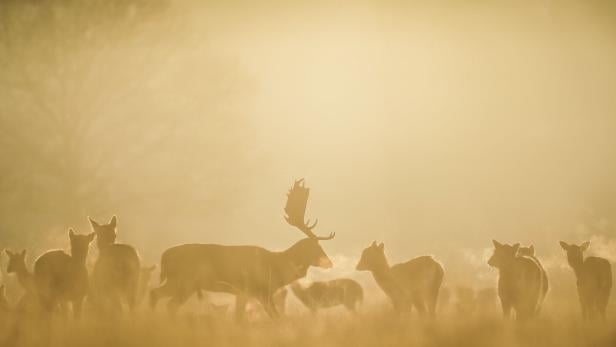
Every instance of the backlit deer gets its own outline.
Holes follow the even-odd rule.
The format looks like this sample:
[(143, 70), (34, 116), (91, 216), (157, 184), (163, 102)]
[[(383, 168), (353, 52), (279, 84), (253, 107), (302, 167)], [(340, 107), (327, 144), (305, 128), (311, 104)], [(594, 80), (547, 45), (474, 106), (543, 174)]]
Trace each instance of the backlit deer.
[(69, 235), (71, 250), (71, 255), (66, 254), (63, 250), (54, 250), (46, 252), (37, 259), (34, 266), (34, 271), (35, 281), (40, 303), (45, 311), (50, 313), (60, 305), (63, 306), (67, 303), (71, 302), (73, 313), (75, 318), (79, 318), (81, 314), (81, 309), (84, 297), (87, 295), (89, 287), (88, 282), (88, 273), (85, 265), (90, 243), (94, 240), (95, 234), (91, 233), (86, 235), (78, 235), (70, 228)]
[(16, 253), (6, 249), (5, 252), (9, 258), (7, 269), (7, 273), (15, 273), (18, 281), (23, 290), (23, 294), (19, 300), (17, 307), (18, 310), (24, 312), (33, 312), (38, 309), (35, 279), (33, 273), (27, 269), (25, 261), (26, 253), (26, 249)]
[(201, 290), (230, 293), (236, 295), (236, 317), (241, 318), (244, 312), (247, 299), (254, 298), (262, 304), (268, 315), (275, 318), (278, 314), (272, 295), (280, 288), (305, 276), (310, 265), (330, 269), (332, 263), (321, 247), (318, 241), (331, 239), (336, 235), (332, 233), (327, 237), (318, 237), (312, 232), (317, 223), (304, 222), (305, 212), (310, 190), (305, 187), (303, 179), (295, 182), (287, 195), (287, 202), (285, 208), (287, 222), (298, 229), (307, 236), (286, 250), (279, 252), (273, 252), (257, 246), (228, 246), (212, 244), (185, 244), (168, 249), (161, 256), (160, 277), (162, 286), (150, 291), (150, 306), (155, 307), (159, 298), (171, 297), (167, 307), (172, 313), (194, 293)]
[(422, 316), (427, 312), (434, 317), (440, 288), (444, 275), (444, 271), (441, 265), (430, 256), (421, 256), (406, 262), (390, 266), (385, 256), (383, 243), (378, 245), (374, 241), (370, 246), (363, 250), (361, 257), (356, 269), (360, 271), (370, 271), (378, 285), (389, 296), (397, 312), (409, 312), (414, 307)]
[(535, 255), (535, 250), (533, 244), (528, 247), (518, 247), (518, 256), (524, 256), (528, 257), (532, 259), (537, 263), (541, 270), (543, 284), (542, 291), (540, 299), (541, 303), (546, 299), (547, 293), (549, 289), (549, 284), (547, 274), (544, 268), (539, 260)]
[(108, 224), (99, 224), (91, 218), (88, 218), (96, 237), (99, 254), (92, 273), (92, 291), (94, 302), (102, 308), (106, 308), (110, 305), (113, 310), (121, 310), (123, 300), (127, 305), (132, 312), (136, 304), (138, 294), (140, 273), (141, 269), (140, 264), (140, 259), (136, 250), (130, 245), (116, 243), (117, 231), (116, 233), (117, 220), (114, 215)]
[(567, 253), (567, 259), (577, 279), (577, 285), (579, 300), (581, 305), (582, 313), (584, 319), (593, 319), (599, 317), (605, 320), (606, 312), (606, 308), (609, 301), (612, 284), (612, 275), (611, 264), (605, 258), (591, 256), (584, 258), (583, 254), (588, 248), (591, 242), (585, 242), (580, 245), (568, 244), (560, 240), (560, 245)]
[(311, 312), (316, 313), (321, 308), (328, 308), (340, 305), (345, 306), (347, 310), (354, 312), (359, 304), (363, 301), (363, 290), (360, 284), (353, 280), (349, 279), (337, 279), (329, 281), (314, 282), (305, 288), (296, 282), (291, 284), (291, 289), (295, 295)]
[(503, 312), (504, 318), (509, 318), (513, 309), (518, 320), (524, 320), (534, 316), (538, 311), (541, 303), (540, 299), (543, 291), (543, 285), (541, 267), (531, 258), (517, 255), (519, 244), (510, 245), (502, 244), (493, 240), (494, 248), (494, 252), (488, 262), (489, 265), (498, 269), (499, 273), (498, 286), (498, 292)]

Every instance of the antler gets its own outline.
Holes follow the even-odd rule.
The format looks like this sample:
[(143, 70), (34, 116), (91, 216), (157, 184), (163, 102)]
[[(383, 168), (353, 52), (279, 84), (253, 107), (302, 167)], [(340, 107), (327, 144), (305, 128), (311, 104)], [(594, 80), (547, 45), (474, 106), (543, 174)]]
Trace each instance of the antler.
[(306, 208), (310, 189), (305, 187), (304, 179), (299, 179), (294, 182), (294, 184), (287, 194), (287, 202), (284, 210), (286, 214), (285, 219), (291, 225), (296, 227), (309, 237), (319, 240), (331, 240), (336, 234), (331, 232), (329, 236), (325, 237), (316, 236), (312, 231), (318, 223), (318, 219), (310, 226), (310, 220), (304, 222)]

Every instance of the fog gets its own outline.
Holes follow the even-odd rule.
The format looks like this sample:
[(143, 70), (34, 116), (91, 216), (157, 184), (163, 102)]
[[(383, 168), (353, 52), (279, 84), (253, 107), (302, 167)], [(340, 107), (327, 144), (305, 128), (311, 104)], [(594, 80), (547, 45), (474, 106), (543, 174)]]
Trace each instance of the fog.
[(388, 255), (396, 261), (431, 253), (452, 269), (462, 261), (485, 270), (485, 251), (492, 241), (534, 243), (538, 254), (565, 261), (556, 241), (580, 242), (592, 238), (597, 252), (613, 257), (616, 209), (616, 98), (616, 24), (613, 5), (599, 1), (447, 2), (266, 2), (234, 2), (136, 1), (70, 2), (6, 1), (0, 8), (0, 247), (29, 250), (30, 261), (48, 248), (67, 247), (66, 228), (89, 231), (86, 215), (104, 221), (117, 214), (119, 240), (134, 245), (147, 263), (156, 263), (165, 248), (187, 242), (259, 245), (274, 250), (284, 249), (303, 236), (283, 220), (284, 195), (295, 179), (304, 177), (311, 190), (307, 216), (320, 219), (316, 233), (336, 232), (336, 238), (322, 245), (333, 258), (352, 267), (364, 246), (373, 240), (384, 241)]

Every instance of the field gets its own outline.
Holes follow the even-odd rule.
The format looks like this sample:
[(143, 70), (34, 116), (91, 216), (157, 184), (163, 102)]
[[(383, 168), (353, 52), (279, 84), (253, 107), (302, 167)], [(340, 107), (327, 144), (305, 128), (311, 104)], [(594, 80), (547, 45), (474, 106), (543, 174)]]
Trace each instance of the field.
[(199, 313), (183, 313), (172, 319), (162, 312), (151, 314), (144, 310), (131, 316), (96, 318), (90, 315), (80, 321), (57, 319), (52, 322), (21, 321), (14, 317), (4, 317), (2, 325), (2, 346), (230, 346), (472, 346), (607, 346), (614, 346), (616, 342), (616, 323), (613, 318), (604, 323), (593, 325), (581, 321), (574, 306), (559, 307), (544, 313), (534, 321), (523, 324), (512, 321), (504, 321), (497, 312), (489, 314), (467, 314), (451, 312), (442, 313), (435, 321), (419, 319), (416, 315), (398, 316), (383, 308), (367, 307), (355, 316), (339, 311), (321, 313), (315, 316), (308, 314), (293, 314), (275, 322), (263, 316), (238, 323), (228, 316), (211, 316)]

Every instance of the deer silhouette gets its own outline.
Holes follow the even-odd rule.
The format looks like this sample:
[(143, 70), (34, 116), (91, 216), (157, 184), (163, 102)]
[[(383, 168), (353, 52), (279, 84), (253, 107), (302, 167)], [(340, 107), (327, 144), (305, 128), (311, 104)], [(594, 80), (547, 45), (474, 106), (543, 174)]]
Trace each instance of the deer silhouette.
[(280, 288), (306, 275), (309, 266), (328, 268), (332, 266), (331, 261), (319, 244), (319, 240), (330, 240), (336, 235), (332, 233), (327, 237), (316, 236), (313, 231), (317, 224), (303, 221), (310, 190), (305, 187), (304, 180), (300, 179), (294, 183), (288, 194), (285, 209), (287, 222), (298, 229), (307, 236), (286, 250), (279, 252), (273, 252), (257, 246), (228, 246), (212, 244), (184, 244), (166, 250), (161, 256), (160, 273), (161, 286), (150, 291), (150, 305), (153, 309), (160, 298), (171, 297), (168, 303), (169, 312), (173, 313), (194, 293), (201, 290), (230, 293), (236, 295), (236, 318), (242, 318), (248, 298), (254, 298), (260, 302), (270, 317), (275, 318), (279, 316), (272, 295)]
[(327, 308), (342, 305), (349, 311), (354, 312), (359, 304), (363, 301), (363, 290), (360, 284), (353, 280), (349, 279), (337, 279), (329, 281), (320, 281), (314, 282), (309, 286), (304, 288), (297, 282), (292, 283), (290, 287), (295, 295), (312, 313), (316, 313), (321, 308)]
[(140, 259), (136, 249), (129, 245), (116, 243), (117, 231), (117, 217), (113, 216), (109, 223), (101, 225), (88, 216), (88, 219), (96, 236), (99, 255), (94, 266), (92, 277), (92, 292), (94, 297), (94, 301), (100, 308), (107, 310), (110, 305), (113, 310), (117, 311), (121, 310), (123, 300), (131, 311), (135, 308), (139, 288), (140, 268)]
[(499, 270), (498, 288), (498, 292), (502, 307), (504, 317), (508, 319), (511, 315), (511, 309), (515, 311), (517, 320), (525, 320), (535, 315), (539, 310), (543, 288), (542, 274), (541, 269), (537, 262), (528, 257), (518, 255), (519, 244), (510, 245), (502, 244), (493, 239), (494, 251), (487, 264)]
[(609, 301), (612, 284), (612, 274), (611, 265), (608, 260), (600, 257), (589, 256), (585, 258), (583, 254), (590, 246), (590, 242), (585, 242), (580, 245), (568, 244), (560, 240), (560, 246), (566, 251), (568, 263), (573, 270), (577, 280), (577, 286), (579, 299), (582, 311), (582, 315), (584, 319), (594, 319), (598, 317), (605, 319), (606, 315), (606, 308)]
[(24, 293), (19, 300), (17, 306), (17, 311), (28, 312), (34, 312), (39, 309), (38, 302), (38, 297), (36, 291), (36, 285), (33, 273), (28, 270), (25, 261), (26, 255), (26, 251), (25, 249), (20, 252), (13, 252), (7, 249), (5, 251), (9, 259), (7, 267), (7, 274), (15, 273), (18, 281)]
[(356, 267), (358, 271), (370, 271), (378, 285), (389, 296), (397, 312), (408, 312), (414, 307), (422, 316), (427, 312), (434, 318), (440, 288), (444, 275), (444, 271), (441, 265), (430, 256), (422, 256), (391, 266), (389, 265), (384, 252), (384, 244), (373, 242), (370, 246), (363, 250), (361, 257)]
[[(544, 268), (539, 260), (535, 255), (535, 250), (534, 245), (531, 245), (527, 247), (519, 247), (517, 255), (520, 256), (524, 256), (528, 257), (532, 259), (536, 262), (539, 267), (541, 271), (543, 285), (540, 300), (541, 304), (546, 299), (547, 293), (549, 289), (549, 284), (547, 274)], [(538, 309), (541, 307), (539, 305)]]
[(89, 289), (88, 274), (85, 264), (90, 244), (93, 240), (96, 234), (92, 233), (85, 235), (78, 235), (74, 233), (73, 229), (69, 229), (70, 249), (71, 256), (60, 250), (52, 250), (47, 252), (42, 255), (35, 261), (34, 272), (36, 287), (40, 302), (44, 311), (50, 313), (60, 305), (63, 306), (67, 303), (71, 302), (75, 319), (80, 317), (83, 300), (87, 294)]

